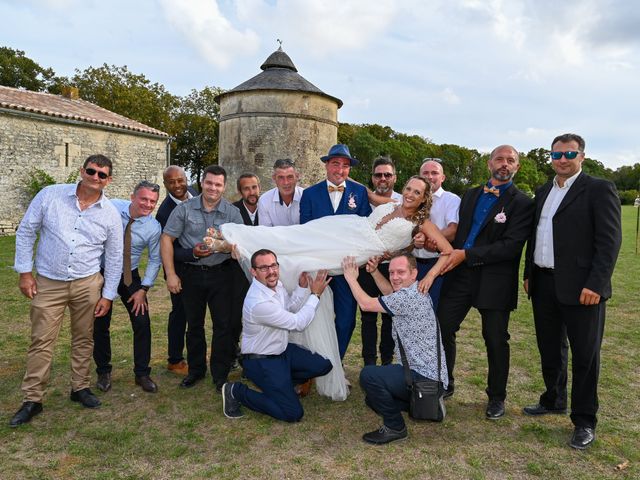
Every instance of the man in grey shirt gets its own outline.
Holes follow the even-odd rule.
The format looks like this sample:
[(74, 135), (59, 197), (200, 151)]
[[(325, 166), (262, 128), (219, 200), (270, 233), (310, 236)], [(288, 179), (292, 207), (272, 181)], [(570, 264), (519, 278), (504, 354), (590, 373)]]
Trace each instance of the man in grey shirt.
[[(233, 298), (235, 285), (233, 279), (237, 277), (238, 263), (226, 252), (214, 251), (202, 242), (211, 227), (217, 230), (222, 224), (230, 222), (244, 224), (238, 209), (222, 197), (226, 186), (226, 171), (221, 166), (211, 165), (204, 170), (202, 178), (202, 193), (176, 206), (168, 220), (161, 238), (161, 254), (167, 279), (167, 287), (172, 294), (182, 293), (188, 329), (186, 337), (187, 357), (189, 372), (179, 385), (185, 388), (192, 387), (205, 376), (207, 348), (204, 327), (204, 321), (207, 305), (213, 319), (212, 353), (210, 360), (210, 369), (216, 389), (220, 391), (225, 383), (235, 355), (237, 341), (234, 337), (241, 319), (229, 299)], [(193, 249), (193, 261), (185, 263), (181, 278), (175, 273), (173, 243), (177, 237), (183, 247)]]

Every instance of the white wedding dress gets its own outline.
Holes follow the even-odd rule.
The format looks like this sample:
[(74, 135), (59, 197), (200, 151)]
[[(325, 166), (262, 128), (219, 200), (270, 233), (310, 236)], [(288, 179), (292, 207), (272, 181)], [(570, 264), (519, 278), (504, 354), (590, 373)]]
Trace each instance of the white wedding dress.
[[(251, 226), (229, 223), (221, 225), (221, 232), (228, 243), (237, 245), (243, 260), (243, 267), (248, 274), (248, 260), (255, 251), (265, 248), (276, 252), (280, 266), (280, 279), (290, 292), (295, 286), (302, 271), (313, 272), (326, 268), (333, 274), (341, 274), (341, 264), (344, 257), (354, 256), (359, 266), (365, 264), (370, 257), (404, 249), (410, 245), (414, 226), (410, 221), (399, 217), (393, 218), (377, 228), (383, 219), (394, 211), (397, 204), (387, 203), (376, 208), (368, 218), (355, 215), (342, 215), (328, 216), (300, 225), (270, 227), (262, 226)], [(290, 332), (290, 340), (326, 357), (332, 362), (333, 368), (329, 374), (316, 379), (317, 392), (334, 400), (345, 400), (349, 394), (339, 354), (334, 322), (333, 297), (329, 287), (323, 293), (314, 321), (302, 332)]]

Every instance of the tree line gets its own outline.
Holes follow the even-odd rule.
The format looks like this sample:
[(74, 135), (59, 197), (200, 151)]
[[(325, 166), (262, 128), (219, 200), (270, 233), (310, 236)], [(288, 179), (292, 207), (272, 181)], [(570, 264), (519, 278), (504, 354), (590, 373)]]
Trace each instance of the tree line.
[[(132, 72), (125, 66), (106, 65), (77, 70), (72, 77), (57, 76), (52, 69), (43, 67), (20, 51), (7, 47), (0, 47), (0, 85), (60, 95), (65, 86), (78, 87), (81, 98), (109, 110), (168, 133), (172, 137), (171, 148), (172, 163), (184, 166), (196, 183), (204, 167), (218, 162), (219, 105), (213, 99), (225, 90), (214, 86), (207, 86), (200, 90), (193, 89), (187, 96), (172, 95), (162, 84), (152, 82), (143, 75)], [(428, 138), (396, 132), (389, 126), (341, 123), (338, 128), (338, 142), (349, 145), (352, 155), (360, 160), (360, 166), (352, 170), (352, 176), (365, 184), (369, 181), (372, 163), (377, 156), (388, 155), (397, 165), (398, 185), (403, 185), (410, 176), (418, 173), (423, 158), (440, 157), (447, 179), (445, 185), (448, 190), (460, 194), (470, 187), (483, 183), (487, 178), (486, 162), (489, 154), (453, 144), (437, 144)], [(548, 150), (543, 147), (520, 153), (520, 172), (515, 177), (516, 186), (532, 196), (536, 189), (553, 176)], [(620, 167), (614, 171), (605, 167), (600, 161), (586, 157), (582, 170), (592, 175), (609, 179), (615, 183), (623, 203), (633, 203), (640, 187), (640, 164)]]

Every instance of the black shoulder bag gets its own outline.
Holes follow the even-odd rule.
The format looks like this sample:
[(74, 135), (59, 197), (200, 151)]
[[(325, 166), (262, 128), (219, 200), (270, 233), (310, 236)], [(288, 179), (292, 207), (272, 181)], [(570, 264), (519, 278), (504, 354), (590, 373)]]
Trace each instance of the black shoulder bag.
[(438, 321), (436, 318), (436, 345), (438, 369), (438, 380), (425, 379), (419, 380), (413, 380), (407, 358), (399, 335), (398, 336), (398, 344), (404, 369), (405, 381), (410, 394), (409, 413), (410, 417), (416, 420), (427, 420), (439, 422), (443, 421), (446, 415), (446, 409), (443, 398), (444, 392), (444, 388), (442, 383), (439, 379), (441, 378), (441, 362), (440, 333)]

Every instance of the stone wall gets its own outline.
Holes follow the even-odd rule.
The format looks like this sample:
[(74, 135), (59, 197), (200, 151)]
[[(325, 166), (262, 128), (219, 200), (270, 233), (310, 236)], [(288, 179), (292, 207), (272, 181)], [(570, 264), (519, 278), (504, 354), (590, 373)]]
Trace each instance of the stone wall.
[[(245, 172), (254, 172), (260, 177), (263, 191), (272, 188), (271, 174), (274, 161), (280, 158), (290, 158), (294, 160), (302, 175), (301, 184), (307, 186), (317, 182), (326, 176), (324, 166), (320, 159), (337, 140), (337, 102), (323, 96), (311, 93), (273, 90), (268, 92), (260, 91), (245, 91), (229, 94), (222, 98), (220, 108), (219, 162), (227, 170), (230, 181), (234, 182), (239, 175)], [(235, 189), (235, 182), (227, 187), (227, 196)]]
[(118, 130), (107, 130), (89, 126), (79, 122), (74, 123), (60, 121), (46, 117), (0, 112), (0, 234), (14, 233), (29, 203), (23, 184), (34, 168), (41, 169), (61, 183), (81, 167), (85, 159), (91, 154), (102, 153), (114, 162), (113, 181), (106, 191), (107, 196), (114, 198), (128, 198), (135, 184), (142, 179), (162, 184), (162, 172), (166, 164), (166, 139)]

